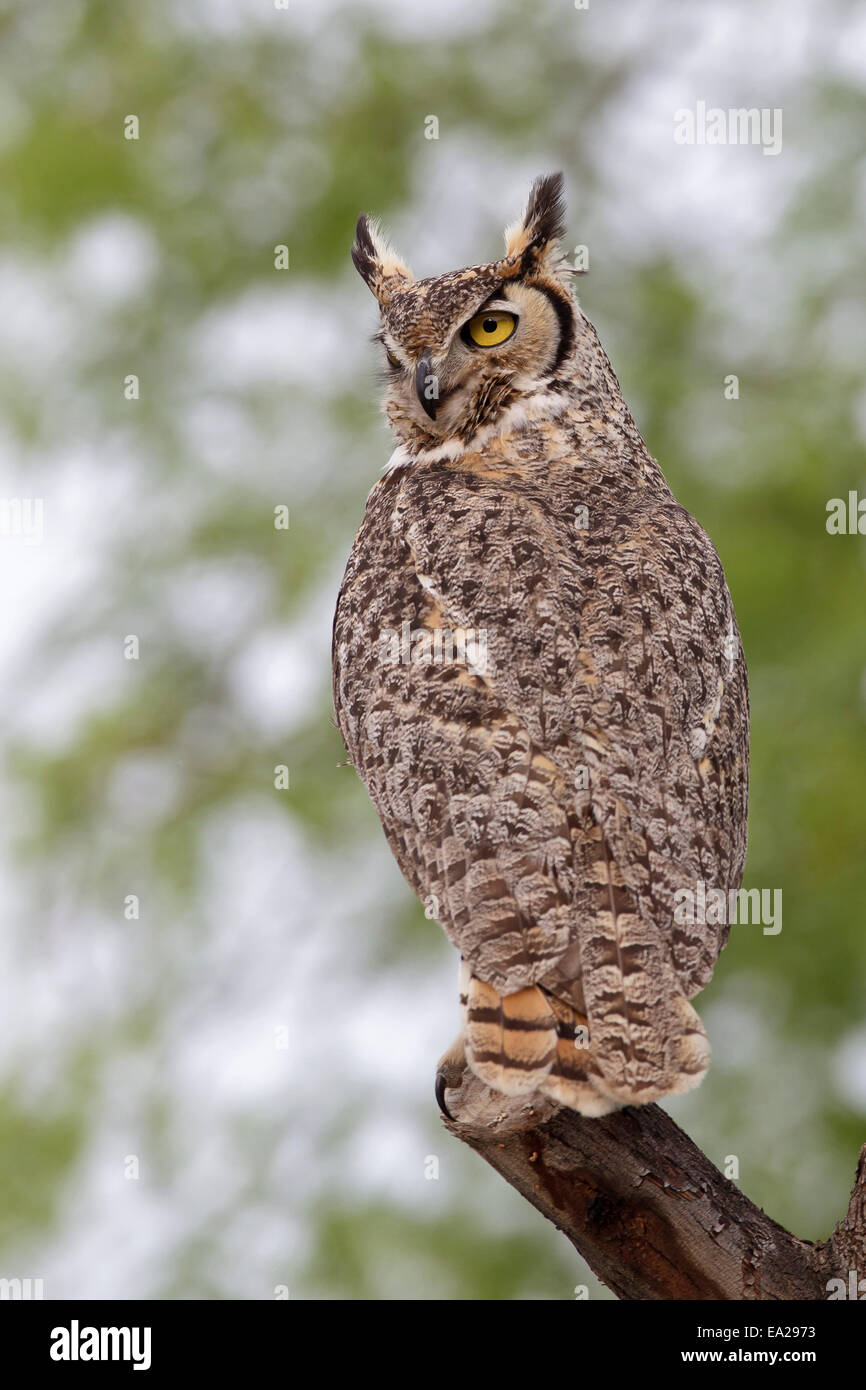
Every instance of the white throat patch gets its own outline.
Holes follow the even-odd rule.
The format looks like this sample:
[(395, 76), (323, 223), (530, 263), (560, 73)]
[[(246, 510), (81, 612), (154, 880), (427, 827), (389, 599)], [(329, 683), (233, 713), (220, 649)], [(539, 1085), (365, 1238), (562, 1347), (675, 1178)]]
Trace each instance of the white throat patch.
[(402, 444), (397, 446), (383, 469), (386, 474), (397, 468), (441, 460), (456, 460), (468, 453), (476, 452), (480, 446), (495, 438), (543, 419), (552, 419), (565, 412), (570, 404), (567, 398), (544, 388), (507, 407), (500, 419), (476, 431), (468, 442), (456, 436), (446, 437), (436, 446), (413, 452)]

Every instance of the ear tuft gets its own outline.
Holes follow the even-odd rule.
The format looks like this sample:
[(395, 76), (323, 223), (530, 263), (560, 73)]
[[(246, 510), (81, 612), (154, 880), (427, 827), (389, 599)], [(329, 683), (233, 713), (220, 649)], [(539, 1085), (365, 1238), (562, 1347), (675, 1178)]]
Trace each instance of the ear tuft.
[(355, 241), (351, 251), (351, 257), (354, 265), (383, 308), (390, 302), (391, 294), (396, 282), (413, 280), (414, 276), (409, 268), (392, 249), (376, 224), (365, 213), (358, 218)]
[(559, 241), (566, 229), (563, 173), (559, 172), (540, 177), (533, 183), (524, 213), (521, 218), (507, 228), (505, 234), (506, 255), (502, 264), (505, 278), (553, 270), (560, 257)]
[(351, 257), (354, 265), (364, 280), (368, 282), (373, 273), (376, 259), (375, 248), (370, 229), (369, 218), (365, 213), (359, 216), (356, 228), (355, 242), (351, 250)]

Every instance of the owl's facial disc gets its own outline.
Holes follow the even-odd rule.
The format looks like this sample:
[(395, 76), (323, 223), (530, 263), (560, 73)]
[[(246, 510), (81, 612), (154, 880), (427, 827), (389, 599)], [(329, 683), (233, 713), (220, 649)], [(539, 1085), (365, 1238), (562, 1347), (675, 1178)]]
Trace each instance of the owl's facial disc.
[(544, 287), (511, 281), (477, 296), (466, 295), (460, 315), (440, 324), (427, 318), (424, 337), (419, 331), (423, 315), (406, 313), (406, 306), (414, 291), (408, 286), (400, 297), (398, 314), (385, 311), (379, 336), (388, 359), (386, 413), (400, 441), (416, 438), (426, 447), (458, 438), (466, 443), (477, 430), (494, 424), (521, 395), (530, 394), (556, 370), (566, 338), (562, 316), (573, 317)]
[[(464, 323), (459, 332), (460, 339), (470, 350), (479, 349), (483, 352), (504, 345), (512, 336), (517, 328), (519, 317), (509, 306), (507, 300), (490, 303)], [(418, 401), (428, 418), (435, 421), (440, 397), (439, 379), (433, 368), (433, 351), (425, 348), (418, 360), (415, 375), (415, 388)], [(445, 356), (445, 365), (452, 356), (450, 349)]]
[(429, 421), (436, 423), (441, 407), (453, 403), (452, 398), (476, 373), (482, 358), (488, 358), (487, 368), (492, 370), (505, 365), (501, 353), (493, 351), (505, 346), (517, 331), (520, 315), (515, 306), (504, 298), (495, 298), (475, 305), (469, 317), (451, 327), (443, 347), (425, 346), (419, 352), (402, 343), (384, 326), (379, 336), (384, 346), (390, 372), (389, 398), (407, 406), (411, 395)]

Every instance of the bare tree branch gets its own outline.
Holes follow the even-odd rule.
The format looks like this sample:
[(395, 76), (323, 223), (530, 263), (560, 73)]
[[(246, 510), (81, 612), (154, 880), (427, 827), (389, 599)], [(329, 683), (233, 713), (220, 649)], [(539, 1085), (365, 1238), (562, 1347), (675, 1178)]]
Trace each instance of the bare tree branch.
[(454, 1060), (444, 1067), (445, 1099), (452, 1119), (444, 1121), (450, 1132), (476, 1151), (566, 1236), (595, 1272), (622, 1300), (825, 1300), (832, 1277), (848, 1282), (852, 1269), (866, 1274), (866, 1145), (860, 1154), (856, 1183), (847, 1215), (827, 1242), (813, 1243), (798, 1239), (771, 1219), (722, 1174), (659, 1106), (630, 1108), (601, 1119), (585, 1119), (538, 1096), (509, 1099), (491, 1091), (463, 1064)]

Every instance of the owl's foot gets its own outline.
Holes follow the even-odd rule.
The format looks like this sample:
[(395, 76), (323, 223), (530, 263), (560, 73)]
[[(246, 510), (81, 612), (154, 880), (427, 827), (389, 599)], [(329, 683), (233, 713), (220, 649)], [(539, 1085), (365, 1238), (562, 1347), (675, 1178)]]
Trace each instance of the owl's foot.
[(556, 1044), (556, 1021), (544, 992), (537, 986), (529, 986), (509, 994), (500, 994), (494, 986), (473, 975), (469, 979), (466, 1004), (466, 1039), (469, 1062), (476, 1075), (493, 1089), (507, 1095), (524, 1095), (537, 1090), (554, 1063)]
[(461, 1033), (448, 1050), (439, 1060), (436, 1071), (435, 1086), (436, 1100), (441, 1112), (450, 1120), (454, 1118), (448, 1108), (445, 1097), (446, 1090), (460, 1087), (467, 1063), (463, 1036)]
[(472, 1131), (504, 1135), (533, 1128), (551, 1118), (560, 1107), (550, 1098), (539, 1093), (509, 1096), (490, 1088), (476, 1074), (467, 1061), (462, 1034), (438, 1063), (436, 1075), (436, 1098), (449, 1130), (465, 1135)]

